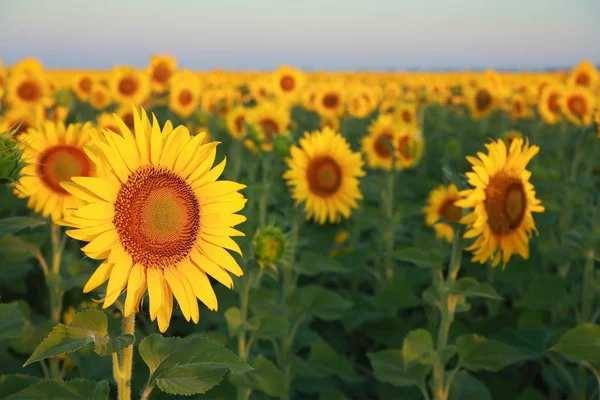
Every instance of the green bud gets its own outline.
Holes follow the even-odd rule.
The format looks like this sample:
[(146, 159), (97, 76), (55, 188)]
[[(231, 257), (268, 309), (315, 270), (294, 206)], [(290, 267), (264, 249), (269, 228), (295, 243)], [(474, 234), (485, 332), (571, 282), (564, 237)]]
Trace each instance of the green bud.
[(22, 155), (23, 151), (20, 147), (20, 142), (14, 140), (10, 133), (6, 132), (7, 133), (0, 133), (0, 183), (5, 184), (14, 182), (19, 179), (21, 171), (25, 164), (22, 160)]
[(69, 91), (60, 91), (55, 94), (56, 105), (66, 107), (70, 109), (74, 102), (74, 97), (72, 93)]
[(266, 226), (266, 227), (259, 229), (254, 236), (253, 244), (254, 250), (253, 248), (254, 257), (262, 268), (269, 267), (275, 269), (276, 263), (282, 260), (287, 248), (287, 238), (280, 228), (273, 226)]
[(291, 138), (286, 135), (279, 134), (274, 137), (272, 141), (273, 151), (279, 156), (283, 158), (287, 158), (290, 154), (290, 150), (292, 143)]

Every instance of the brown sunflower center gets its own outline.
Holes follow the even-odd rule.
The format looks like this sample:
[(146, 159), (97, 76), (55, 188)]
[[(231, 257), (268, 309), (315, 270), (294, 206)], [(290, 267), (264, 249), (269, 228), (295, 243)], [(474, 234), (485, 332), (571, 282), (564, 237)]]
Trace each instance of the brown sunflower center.
[(152, 74), (153, 80), (161, 84), (162, 84), (166, 83), (169, 79), (172, 73), (172, 72), (169, 66), (166, 62), (162, 62), (158, 64), (157, 64), (154, 69)]
[(587, 73), (583, 72), (579, 73), (576, 79), (576, 84), (582, 86), (589, 87), (591, 82), (590, 78)]
[(485, 110), (490, 106), (492, 102), (492, 98), (488, 90), (484, 89), (479, 89), (475, 97), (475, 103), (477, 110), (481, 111)]
[(447, 197), (441, 205), (438, 211), (440, 215), (450, 221), (459, 221), (462, 216), (462, 210), (458, 207), (454, 205), (454, 202), (458, 200), (460, 197), (452, 195)]
[(280, 81), (280, 85), (283, 91), (288, 92), (295, 90), (296, 84), (295, 80), (292, 76), (286, 75), (282, 77)]
[(17, 92), (20, 98), (25, 101), (30, 102), (34, 102), (41, 97), (41, 90), (40, 86), (36, 83), (32, 81), (25, 81), (18, 86)]
[(580, 116), (584, 116), (586, 113), (587, 109), (585, 101), (583, 97), (579, 96), (573, 96), (568, 99), (567, 104), (568, 108), (572, 113), (577, 115)]
[(342, 170), (338, 163), (332, 158), (328, 156), (323, 156), (311, 160), (307, 170), (307, 179), (310, 191), (318, 196), (324, 197), (328, 197), (336, 193), (342, 184)]
[(401, 155), (406, 159), (411, 159), (413, 154), (411, 145), (411, 141), (410, 136), (406, 135), (401, 137), (398, 141), (398, 149)]
[(94, 101), (97, 105), (104, 105), (106, 98), (104, 91), (98, 90), (93, 93), (93, 97)]
[(88, 93), (91, 91), (92, 85), (92, 81), (90, 77), (83, 77), (79, 82), (79, 87), (83, 93)]
[(199, 203), (191, 186), (176, 174), (161, 166), (147, 165), (138, 168), (121, 188), (115, 202), (115, 216), (113, 222), (117, 230), (120, 242), (127, 253), (131, 255), (134, 263), (139, 263), (147, 267), (166, 267), (177, 263), (186, 258), (194, 246), (200, 228)]
[(374, 149), (378, 156), (382, 158), (391, 158), (392, 154), (389, 149), (388, 146), (383, 139), (384, 137), (391, 142), (393, 139), (392, 133), (388, 132), (384, 132), (379, 135), (374, 144)]
[(405, 123), (409, 124), (412, 123), (412, 115), (409, 111), (405, 110), (403, 110), (401, 114), (402, 119)]
[(60, 186), (61, 182), (66, 181), (75, 176), (90, 176), (91, 168), (91, 162), (85, 153), (80, 149), (76, 147), (67, 145), (60, 145), (49, 148), (41, 155), (37, 167), (37, 173), (43, 183), (52, 191), (58, 194), (68, 195), (68, 192)]
[(323, 97), (322, 101), (322, 105), (323, 104), (325, 108), (331, 109), (335, 109), (339, 104), (340, 100), (338, 95), (335, 93), (328, 93)]
[(260, 120), (259, 124), (265, 135), (265, 140), (267, 141), (271, 141), (274, 136), (278, 133), (279, 133), (279, 128), (277, 122), (270, 118), (264, 118)]
[(183, 90), (179, 95), (178, 99), (179, 99), (180, 104), (183, 106), (187, 106), (192, 103), (193, 97), (190, 91), (188, 90)]
[(484, 204), (488, 218), (488, 224), (492, 232), (497, 235), (503, 235), (511, 233), (520, 226), (525, 214), (527, 203), (527, 199), (524, 187), (522, 181), (517, 178), (508, 176), (503, 173), (499, 173), (491, 177), (488, 185), (485, 190), (486, 199), (484, 200)]
[(553, 114), (557, 114), (560, 108), (559, 101), (560, 95), (556, 93), (552, 93), (548, 98), (548, 108)]
[(522, 113), (523, 109), (523, 103), (522, 105), (521, 101), (517, 100), (514, 104), (514, 109), (515, 113), (520, 114)]
[(135, 129), (135, 125), (133, 113), (129, 112), (128, 112), (123, 115), (122, 116), (122, 120), (125, 125), (131, 130), (133, 131)]
[(237, 132), (243, 132), (244, 128), (245, 120), (245, 116), (243, 115), (239, 115), (241, 116), (236, 117), (234, 121), (235, 128)]
[(126, 76), (120, 80), (118, 88), (120, 93), (126, 96), (131, 96), (137, 92), (138, 88), (138, 82), (135, 78), (130, 76)]

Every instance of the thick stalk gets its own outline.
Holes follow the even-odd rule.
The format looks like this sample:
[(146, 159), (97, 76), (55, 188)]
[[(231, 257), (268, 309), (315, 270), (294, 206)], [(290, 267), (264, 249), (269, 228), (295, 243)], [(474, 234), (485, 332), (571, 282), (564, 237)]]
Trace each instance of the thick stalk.
[[(64, 291), (60, 287), (60, 267), (64, 243), (61, 239), (61, 228), (57, 225), (51, 223), (52, 262), (49, 267), (41, 254), (39, 254), (38, 259), (44, 271), (46, 284), (49, 295), (49, 307), (50, 315), (54, 323), (57, 324), (61, 321), (61, 317), (63, 302)], [(60, 360), (56, 357), (52, 357), (49, 361), (50, 376), (54, 379), (62, 379), (63, 375), (60, 366)]]
[[(115, 364), (113, 361), (113, 372), (118, 388), (118, 400), (131, 400), (131, 382), (133, 362), (133, 344), (121, 351), (120, 364), (115, 371)], [(122, 333), (125, 334), (134, 335), (135, 327), (135, 313), (131, 313), (128, 317), (124, 317), (123, 320)]]
[(394, 260), (391, 255), (395, 245), (395, 237), (396, 227), (394, 217), (394, 195), (396, 175), (396, 158), (392, 151), (392, 167), (387, 178), (386, 192), (384, 193), (383, 206), (385, 217), (389, 221), (389, 226), (384, 228), (383, 234), (384, 248), (385, 249), (383, 257), (384, 275), (388, 282), (393, 279), (394, 271)]

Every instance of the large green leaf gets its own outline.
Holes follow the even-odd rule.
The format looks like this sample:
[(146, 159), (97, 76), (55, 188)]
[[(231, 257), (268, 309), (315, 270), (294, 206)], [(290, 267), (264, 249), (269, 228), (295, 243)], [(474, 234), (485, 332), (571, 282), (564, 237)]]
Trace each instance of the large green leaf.
[(497, 292), (492, 285), (486, 282), (481, 283), (474, 279), (469, 277), (465, 277), (459, 279), (452, 287), (452, 293), (462, 294), (468, 297), (480, 297), (497, 300), (501, 300), (503, 299)]
[(336, 292), (317, 285), (306, 285), (308, 286), (299, 287), (289, 299), (289, 304), (296, 308), (299, 312), (325, 320), (336, 320), (342, 318), (344, 314), (352, 305), (351, 301), (346, 300)]
[(106, 355), (111, 350), (117, 351), (133, 343), (133, 337), (129, 335), (119, 338), (112, 342), (108, 335), (108, 321), (104, 312), (100, 310), (87, 310), (78, 313), (74, 316), (70, 325), (68, 326), (61, 324), (55, 326), (48, 336), (40, 344), (23, 366), (40, 361), (46, 358), (52, 357), (78, 350), (91, 343), (95, 343), (95, 351), (101, 355)]
[(314, 343), (311, 347), (309, 361), (320, 366), (329, 373), (337, 375), (343, 380), (349, 382), (357, 382), (362, 381), (362, 377), (357, 374), (354, 370), (352, 364), (348, 358), (338, 355), (330, 345), (324, 341), (321, 340)]
[(561, 354), (572, 360), (577, 361), (600, 362), (600, 326), (595, 324), (583, 323), (569, 330), (562, 335), (558, 341), (550, 350)]
[(39, 382), (41, 379), (33, 376), (19, 374), (17, 375), (8, 375), (0, 376), (0, 399), (5, 399), (11, 395), (19, 392)]
[(254, 369), (242, 375), (230, 375), (229, 379), (236, 386), (262, 391), (268, 395), (279, 398), (286, 396), (286, 390), (284, 382), (284, 376), (280, 369), (270, 360), (261, 355), (252, 360), (251, 365)]
[(409, 365), (411, 362), (416, 361), (422, 364), (431, 365), (436, 361), (436, 353), (433, 344), (433, 339), (430, 332), (424, 329), (417, 329), (408, 333), (404, 340), (402, 350), (405, 365)]
[(529, 357), (517, 349), (501, 342), (492, 340), (487, 340), (485, 337), (474, 334), (469, 335), (464, 335), (457, 338), (456, 343), (457, 351), (463, 366), (472, 371), (486, 370), (496, 372), (511, 364), (525, 360)]
[(444, 269), (444, 257), (437, 253), (423, 251), (416, 248), (405, 248), (403, 249), (396, 250), (391, 253), (391, 257), (397, 260), (411, 263), (421, 268), (425, 268)]
[(150, 372), (148, 384), (152, 385), (156, 384), (160, 389), (170, 394), (189, 395), (205, 392), (220, 382), (225, 373), (229, 370), (234, 373), (242, 373), (252, 368), (242, 361), (233, 353), (224, 347), (205, 337), (197, 336), (186, 338), (180, 338), (174, 337), (166, 338), (158, 334), (153, 334), (143, 339), (139, 346), (140, 355), (149, 368)]
[(9, 217), (0, 219), (0, 237), (8, 234), (12, 234), (27, 228), (34, 228), (46, 224), (45, 220), (36, 219), (28, 217)]
[(448, 400), (492, 400), (492, 396), (486, 385), (465, 371), (459, 371), (456, 375), (450, 387)]
[(569, 306), (573, 300), (568, 294), (566, 290), (565, 280), (559, 276), (544, 275), (535, 278), (528, 289), (516, 303), (516, 307), (525, 309), (536, 310), (550, 311), (559, 306)]
[(107, 381), (95, 382), (78, 379), (67, 381), (54, 381), (48, 380), (37, 383), (29, 387), (6, 398), (6, 400), (103, 400), (108, 399), (109, 393), (109, 385)]
[(398, 349), (391, 349), (373, 353), (366, 353), (371, 363), (375, 377), (380, 381), (399, 387), (412, 386), (417, 386), (423, 383), (426, 377), (432, 368), (430, 365), (424, 365), (417, 363), (412, 363), (405, 369), (402, 350)]
[(22, 334), (25, 325), (25, 321), (17, 303), (13, 302), (14, 303), (0, 304), (0, 342), (17, 338)]

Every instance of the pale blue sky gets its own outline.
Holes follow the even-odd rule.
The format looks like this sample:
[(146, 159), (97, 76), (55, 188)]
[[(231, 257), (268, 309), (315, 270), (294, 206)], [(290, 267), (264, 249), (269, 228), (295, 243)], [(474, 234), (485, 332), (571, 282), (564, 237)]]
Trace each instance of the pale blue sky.
[(299, 67), (334, 70), (408, 68), (438, 69), (443, 68), (541, 68), (572, 65), (585, 58), (600, 64), (600, 0), (286, 0), (0, 0), (0, 56), (8, 66), (27, 56), (37, 57), (47, 68), (81, 68), (106, 69), (119, 63), (144, 67), (153, 53), (167, 52), (177, 57), (181, 67), (196, 69), (272, 69), (285, 62)]

